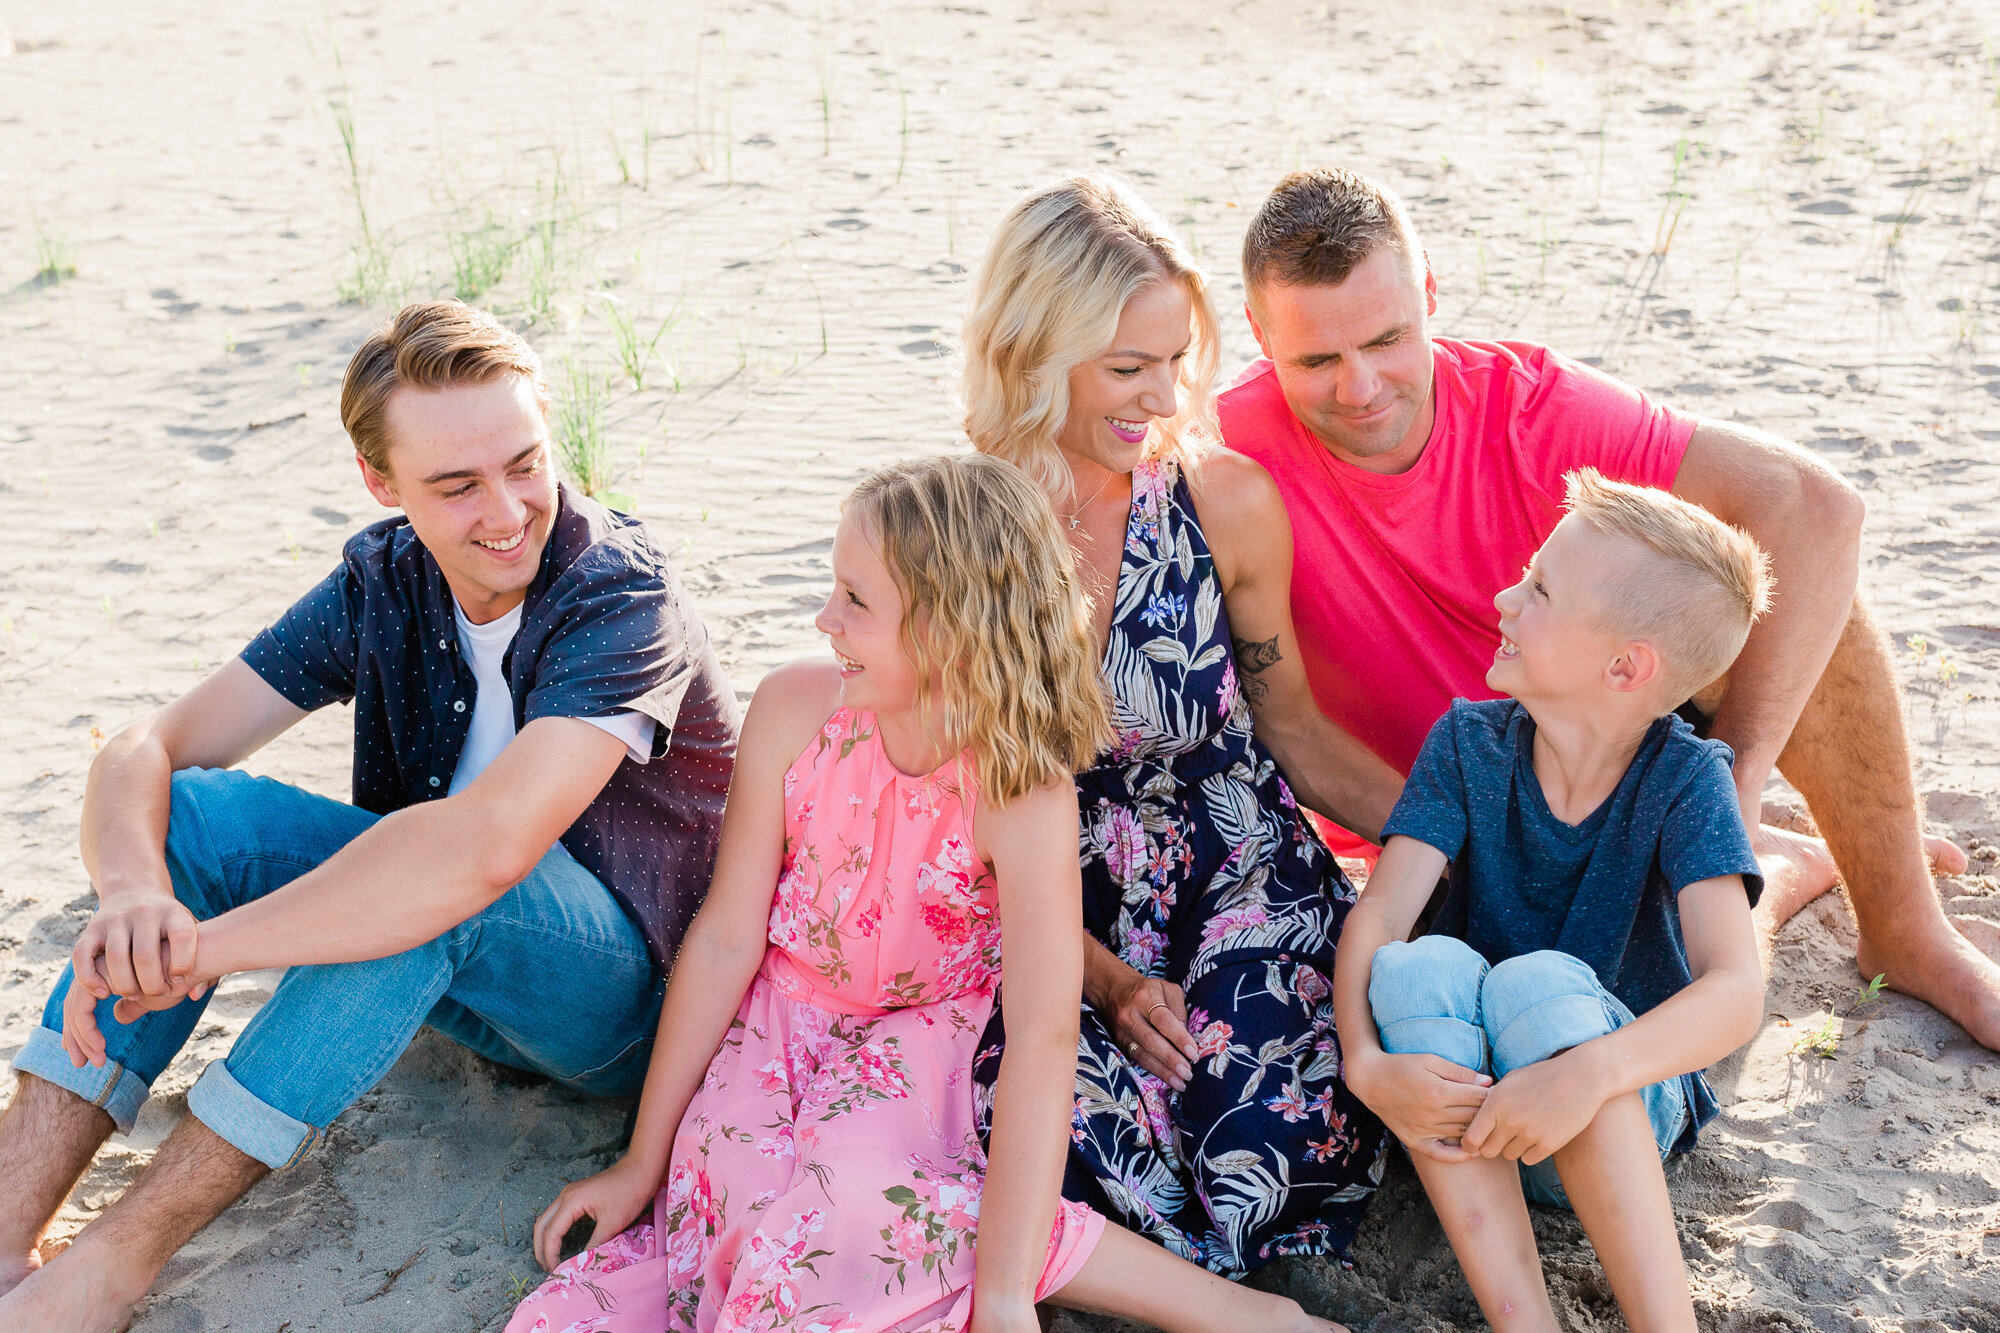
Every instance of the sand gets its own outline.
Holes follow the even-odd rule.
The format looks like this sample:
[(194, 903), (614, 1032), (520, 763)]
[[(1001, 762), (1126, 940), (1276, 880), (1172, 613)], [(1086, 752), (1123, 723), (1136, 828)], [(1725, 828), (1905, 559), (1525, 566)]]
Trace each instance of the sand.
[[(1189, 235), (1215, 273), (1232, 371), (1253, 355), (1232, 260), (1245, 218), (1284, 169), (1344, 161), (1404, 191), (1440, 278), (1439, 332), (1547, 341), (1691, 410), (1760, 426), (1813, 447), (1868, 497), (1865, 581), (1901, 651), (1931, 823), (1973, 852), (1972, 873), (1941, 885), (1952, 911), (2000, 923), (2000, 811), (1995, 808), (2000, 351), (1995, 321), (1998, 10), (1945, 0), (1476, 6), (1244, 3), (692, 3), (329, 5), (0, 4), (0, 431), (0, 1058), (20, 1044), (92, 903), (75, 851), (79, 800), (97, 740), (188, 687), (330, 568), (345, 537), (377, 516), (345, 450), (334, 405), (346, 353), (403, 297), (449, 292), (510, 244), (491, 302), (529, 330), (558, 379), (598, 384), (616, 482), (669, 537), (739, 689), (813, 644), (837, 500), (873, 464), (954, 444), (947, 347), (984, 231), (1021, 188), (1080, 166), (1123, 170)], [(1860, 1006), (1845, 908), (1835, 897), (1802, 914), (1777, 940), (1768, 1021), (1715, 1079), (1728, 1111), (1671, 1181), (1705, 1328), (2000, 1329), (2000, 1066), (1951, 1023), (1896, 995)], [(466, 1330), (497, 1327), (534, 1269), (526, 1226), (562, 1181), (610, 1160), (627, 1111), (506, 1074), (426, 1035), (308, 1163), (264, 1181), (166, 1270), (137, 1330)], [(1407, 1167), (1395, 1167), (1349, 1266), (1288, 1262), (1266, 1272), (1313, 1308), (1367, 1330), (1476, 1328), (1480, 1318)], [(61, 1216), (63, 1238), (116, 1196), (184, 1108), (184, 1090), (270, 992), (272, 975), (233, 977), (129, 1138), (114, 1140)], [(1571, 1328), (1616, 1327), (1616, 1310), (1572, 1219), (1539, 1215), (1552, 1286)], [(251, 767), (344, 797), (349, 716), (331, 708), (272, 745)], [(641, 391), (620, 375), (612, 313), (659, 340)], [(1830, 1059), (1803, 1049), (1832, 1012)]]

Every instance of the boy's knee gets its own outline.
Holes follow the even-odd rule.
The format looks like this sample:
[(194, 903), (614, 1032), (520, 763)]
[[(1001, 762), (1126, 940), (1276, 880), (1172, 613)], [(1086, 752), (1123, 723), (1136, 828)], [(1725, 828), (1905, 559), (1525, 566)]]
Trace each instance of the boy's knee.
[(1488, 968), (1482, 956), (1461, 940), (1433, 934), (1413, 941), (1388, 943), (1376, 950), (1371, 963), (1369, 997), (1379, 1021), (1385, 1012), (1397, 1017), (1420, 1015), (1445, 1015), (1476, 1023), (1478, 1017), (1481, 983)]
[(1537, 1062), (1612, 1031), (1619, 1025), (1612, 1008), (1616, 1002), (1610, 999), (1591, 968), (1573, 955), (1547, 949), (1509, 959), (1489, 970), (1481, 990), (1481, 1014), (1492, 1048), (1495, 1075), (1503, 1076), (1514, 1069)]
[(228, 803), (232, 790), (248, 779), (246, 774), (230, 769), (189, 768), (176, 771), (171, 776), (169, 817), (164, 849), (177, 894), (185, 902), (193, 882), (206, 880), (220, 873), (210, 833), (211, 821), (219, 816), (227, 818), (222, 809)]
[(1485, 1063), (1485, 1041), (1479, 1027), (1481, 981), (1488, 967), (1482, 957), (1463, 941), (1443, 936), (1427, 936), (1411, 942), (1393, 942), (1378, 949), (1371, 962), (1369, 999), (1385, 1050), (1399, 1054), (1430, 1053), (1469, 1068), (1482, 1069)]

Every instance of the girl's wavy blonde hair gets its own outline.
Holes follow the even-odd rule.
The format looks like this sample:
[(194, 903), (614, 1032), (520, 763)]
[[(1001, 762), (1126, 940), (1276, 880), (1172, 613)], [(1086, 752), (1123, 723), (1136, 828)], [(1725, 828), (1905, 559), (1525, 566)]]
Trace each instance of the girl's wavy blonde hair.
[(1064, 499), (1074, 487), (1070, 471), (1055, 442), (1069, 411), (1069, 376), (1077, 366), (1109, 350), (1127, 301), (1151, 284), (1166, 281), (1183, 283), (1192, 301), (1193, 340), (1180, 372), (1177, 414), (1156, 424), (1148, 454), (1192, 470), (1207, 444), (1218, 437), (1212, 388), (1219, 363), (1219, 330), (1205, 275), (1173, 232), (1123, 179), (1107, 174), (1075, 175), (1033, 191), (1008, 211), (992, 238), (972, 285), (971, 305), (961, 334), (963, 361), (959, 390), (965, 429), (975, 449), (1021, 466), (1053, 499)]
[(905, 601), (901, 637), (919, 676), (918, 714), (954, 743), (972, 749), (980, 793), (995, 807), (1086, 766), (1114, 736), (1099, 681), (1087, 604), (1048, 499), (1020, 469), (991, 457), (964, 455), (922, 459), (886, 467), (860, 482), (845, 506), (866, 525)]

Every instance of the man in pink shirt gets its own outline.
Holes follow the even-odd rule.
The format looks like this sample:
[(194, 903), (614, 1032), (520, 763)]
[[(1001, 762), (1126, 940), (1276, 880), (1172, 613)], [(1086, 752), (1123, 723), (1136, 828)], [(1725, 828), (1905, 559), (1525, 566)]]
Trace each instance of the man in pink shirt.
[[(1378, 184), (1350, 171), (1321, 169), (1288, 176), (1254, 217), (1243, 248), (1248, 315), (1263, 354), (1219, 400), (1225, 443), (1266, 466), (1282, 493), (1295, 535), (1293, 610), (1303, 658), (1319, 707), (1401, 775), (1453, 697), (1492, 698), (1483, 678), (1501, 644), (1492, 596), (1512, 583), (1559, 518), (1565, 471), (1589, 465), (1611, 478), (1673, 491), (1749, 532), (1773, 558), (1776, 598), (1729, 673), (1692, 700), (1714, 736), (1733, 746), (1737, 787), (1767, 883), (1758, 915), (1770, 930), (1840, 878), (1848, 885), (1860, 931), (1860, 970), (1940, 1008), (1989, 1048), (2000, 1048), (2000, 969), (1944, 918), (1930, 870), (1963, 871), (1965, 856), (1949, 841), (1924, 837), (1892, 655), (1858, 588), (1863, 501), (1843, 479), (1797, 447), (1742, 426), (1684, 415), (1543, 346), (1433, 338), (1437, 282), (1399, 200)], [(1806, 799), (1826, 842), (1761, 825), (1761, 788), (1775, 766)], [(1400, 791), (1400, 780), (1366, 756), (1359, 766), (1376, 775), (1368, 807), (1350, 812), (1354, 831), (1373, 838)], [(1277, 644), (1237, 644), (1246, 691), (1253, 691)]]

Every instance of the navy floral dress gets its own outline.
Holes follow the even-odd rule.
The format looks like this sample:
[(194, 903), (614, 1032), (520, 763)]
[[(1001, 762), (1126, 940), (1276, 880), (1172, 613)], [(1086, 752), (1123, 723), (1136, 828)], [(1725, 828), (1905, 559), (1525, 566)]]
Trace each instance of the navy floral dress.
[[(1281, 1255), (1338, 1255), (1346, 1250), (1383, 1171), (1384, 1127), (1345, 1087), (1330, 995), (1335, 947), (1354, 890), (1300, 810), (1271, 757), (1253, 737), (1250, 713), (1239, 692), (1222, 593), (1185, 479), (1171, 465), (1146, 463), (1133, 473), (1133, 499), (1103, 672), (1120, 739), (1078, 778), (1085, 919), (1088, 931), (1137, 971), (1182, 986), (1199, 1057), (1181, 1095), (1131, 1061), (1093, 1008), (1083, 1007), (1073, 1139), (1063, 1193), (1221, 1275), (1238, 1277)], [(974, 1072), (987, 1110), (1003, 1037), (997, 1010)]]

